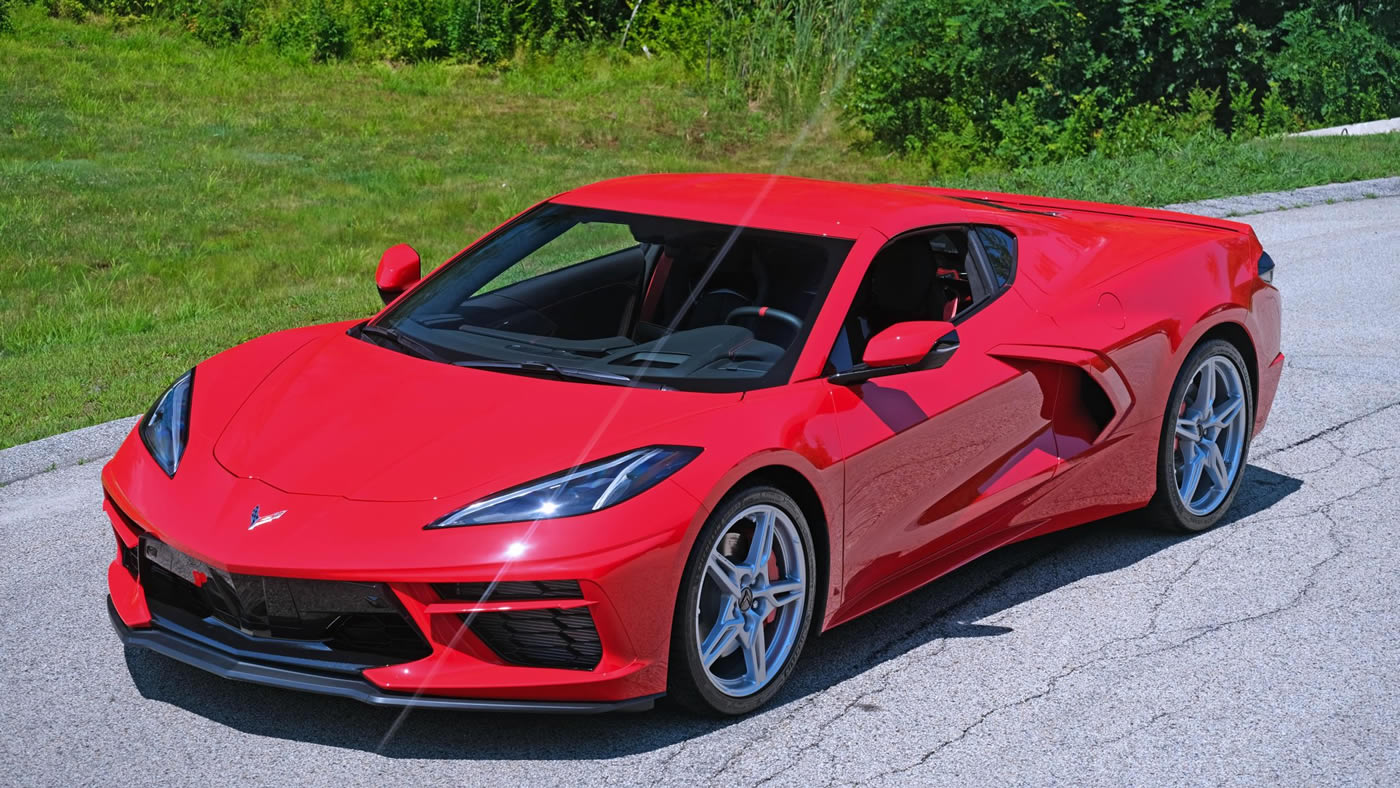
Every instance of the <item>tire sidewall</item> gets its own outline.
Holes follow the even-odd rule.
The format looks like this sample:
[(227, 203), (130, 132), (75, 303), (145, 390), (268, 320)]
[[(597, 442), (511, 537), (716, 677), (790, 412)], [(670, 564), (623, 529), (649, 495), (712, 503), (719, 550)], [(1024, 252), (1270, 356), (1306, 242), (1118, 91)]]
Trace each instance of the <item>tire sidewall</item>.
[[(1252, 442), (1255, 411), (1252, 383), (1245, 361), (1237, 348), (1229, 342), (1217, 339), (1203, 343), (1191, 352), (1174, 382), (1163, 422), (1157, 461), (1159, 507), (1177, 527), (1194, 532), (1205, 531), (1216, 525), (1230, 508), (1240, 488), (1248, 466), (1249, 450)], [(1216, 509), (1205, 515), (1195, 515), (1186, 508), (1179, 496), (1174, 464), (1176, 423), (1186, 390), (1204, 361), (1213, 357), (1224, 357), (1234, 366), (1242, 381), (1246, 409), (1245, 428), (1239, 468), (1228, 492)]]
[[(711, 514), (697, 537), (687, 561), (674, 616), (669, 676), (672, 694), (684, 704), (693, 707), (697, 699), (712, 713), (723, 715), (738, 715), (750, 712), (766, 704), (782, 687), (795, 668), (810, 632), (816, 594), (815, 558), (810, 528), (802, 511), (794, 499), (776, 488), (765, 485), (755, 485), (730, 493)], [(784, 665), (760, 691), (745, 697), (733, 697), (722, 692), (711, 683), (699, 657), (699, 646), (694, 619), (708, 557), (725, 526), (744, 509), (762, 504), (778, 507), (791, 519), (802, 540), (805, 561), (806, 595), (797, 637)]]

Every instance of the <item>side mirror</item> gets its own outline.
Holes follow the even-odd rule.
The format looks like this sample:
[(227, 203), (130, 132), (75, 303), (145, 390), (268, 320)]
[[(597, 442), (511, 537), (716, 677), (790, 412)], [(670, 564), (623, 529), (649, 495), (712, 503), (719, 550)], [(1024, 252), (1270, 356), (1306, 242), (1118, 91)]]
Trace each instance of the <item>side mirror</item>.
[(883, 330), (870, 339), (862, 357), (862, 364), (851, 370), (830, 376), (828, 381), (838, 384), (851, 384), (891, 374), (941, 367), (960, 345), (954, 325), (945, 321), (913, 321), (898, 323)]
[(386, 249), (379, 262), (375, 279), (380, 296), (386, 305), (392, 301), (421, 278), (421, 265), (419, 255), (409, 244), (399, 244)]

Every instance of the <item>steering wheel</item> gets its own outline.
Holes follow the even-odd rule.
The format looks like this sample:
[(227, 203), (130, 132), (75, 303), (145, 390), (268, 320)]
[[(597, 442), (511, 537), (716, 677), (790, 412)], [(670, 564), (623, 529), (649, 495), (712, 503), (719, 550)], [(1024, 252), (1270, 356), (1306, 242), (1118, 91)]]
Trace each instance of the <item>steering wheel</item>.
[(748, 317), (754, 317), (774, 319), (786, 323), (796, 331), (800, 331), (803, 324), (801, 319), (790, 313), (779, 309), (763, 306), (741, 306), (730, 311), (725, 320), (725, 324), (733, 324), (737, 318)]

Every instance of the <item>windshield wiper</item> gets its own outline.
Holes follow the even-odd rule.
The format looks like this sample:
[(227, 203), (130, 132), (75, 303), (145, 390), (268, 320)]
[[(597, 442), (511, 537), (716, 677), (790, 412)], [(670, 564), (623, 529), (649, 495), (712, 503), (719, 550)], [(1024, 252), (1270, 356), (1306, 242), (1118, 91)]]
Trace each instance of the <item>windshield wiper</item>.
[(455, 366), (468, 368), (551, 376), (563, 380), (579, 380), (625, 386), (644, 385), (625, 375), (584, 369), (560, 367), (550, 363), (541, 361), (512, 362), (500, 361), (472, 360), (454, 362)]
[(425, 359), (443, 363), (448, 363), (446, 358), (426, 344), (395, 328), (366, 323), (359, 327), (358, 334), (363, 335), (368, 334), (372, 336), (389, 340), (410, 353)]

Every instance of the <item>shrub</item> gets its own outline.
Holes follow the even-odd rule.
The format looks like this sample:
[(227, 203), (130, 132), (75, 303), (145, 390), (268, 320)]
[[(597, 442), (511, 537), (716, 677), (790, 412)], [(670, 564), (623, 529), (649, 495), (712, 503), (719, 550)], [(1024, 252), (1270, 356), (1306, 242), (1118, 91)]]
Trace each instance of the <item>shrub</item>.
[[(1400, 16), (1393, 4), (1375, 3), (1373, 17), (1360, 14), (1348, 3), (1322, 3), (1287, 14), (1280, 24), (1283, 46), (1269, 58), (1271, 76), (1277, 81), (1280, 98), (1308, 119), (1331, 125), (1387, 117), (1400, 111), (1400, 36), (1393, 28)], [(1387, 14), (1380, 13), (1384, 5), (1391, 5)]]
[(952, 133), (971, 133), (975, 138), (960, 148), (986, 151), (996, 161), (1027, 164), (1076, 156), (1105, 147), (1125, 152), (1140, 149), (1156, 137), (1180, 139), (1184, 126), (1200, 127), (1201, 113), (1187, 107), (1193, 91), (1213, 92), (1219, 100), (1207, 125), (1240, 138), (1292, 130), (1305, 122), (1344, 122), (1400, 113), (1400, 19), (1391, 0), (1280, 0), (1266, 4), (1240, 0), (1156, 0), (1150, 3), (1096, 0), (1065, 3), (1052, 0), (901, 0), (861, 64), (846, 103), (846, 118), (882, 145), (907, 151), (921, 151)]
[(250, 17), (254, 10), (254, 0), (182, 0), (171, 5), (171, 9), (193, 35), (203, 42), (214, 45), (225, 45), (241, 40), (249, 27)]
[(48, 14), (56, 18), (82, 22), (87, 16), (90, 10), (79, 0), (44, 0), (44, 6)]
[(447, 48), (453, 55), (466, 60), (486, 62), (497, 62), (510, 58), (515, 42), (510, 20), (510, 9), (506, 0), (454, 0), (448, 12), (444, 35)]
[(344, 8), (327, 0), (310, 0), (304, 3), (288, 6), (267, 13), (264, 20), (264, 35), (269, 42), (280, 51), (313, 61), (323, 61), (346, 57), (350, 51), (350, 28)]
[(862, 0), (757, 0), (741, 4), (726, 0), (661, 0), (643, 7), (633, 28), (632, 46), (680, 58), (699, 76), (703, 74), (705, 85), (713, 94), (759, 105), (779, 116), (806, 117), (819, 105), (831, 98), (830, 89), (838, 87), (863, 48), (862, 36), (872, 21)]

